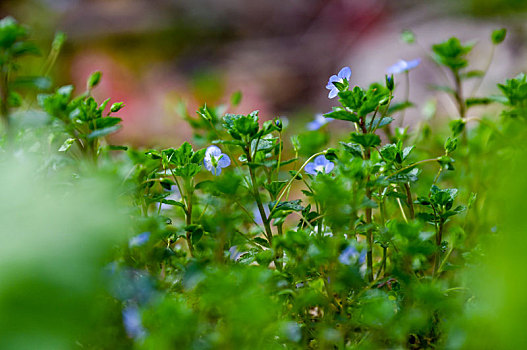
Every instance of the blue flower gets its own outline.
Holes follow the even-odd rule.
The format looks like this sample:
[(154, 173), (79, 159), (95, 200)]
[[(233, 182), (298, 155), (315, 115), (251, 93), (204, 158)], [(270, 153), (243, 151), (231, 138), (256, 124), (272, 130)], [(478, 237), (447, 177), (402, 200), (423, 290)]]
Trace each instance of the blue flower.
[(421, 58), (415, 59), (410, 61), (400, 60), (396, 63), (387, 69), (387, 73), (390, 74), (397, 74), (405, 72), (415, 68), (420, 64)]
[(350, 245), (343, 250), (338, 259), (340, 263), (344, 264), (345, 265), (351, 265), (355, 260), (359, 262), (359, 264), (363, 264), (365, 260), (366, 256), (366, 250), (364, 249), (359, 253), (355, 246), (354, 246), (350, 244)]
[(229, 166), (231, 162), (230, 158), (226, 154), (222, 153), (220, 149), (216, 146), (209, 146), (205, 152), (204, 163), (205, 168), (209, 171), (214, 175), (217, 176), (221, 174), (221, 169)]
[(332, 171), (334, 167), (334, 163), (326, 159), (325, 155), (320, 155), (315, 158), (313, 162), (308, 163), (305, 168), (306, 173), (313, 175), (317, 175), (319, 173), (324, 173), (328, 174)]
[(130, 305), (126, 307), (122, 310), (123, 323), (124, 327), (128, 336), (135, 339), (140, 339), (145, 338), (146, 332), (142, 325), (141, 316), (138, 308), (134, 305)]
[(150, 232), (144, 232), (140, 234), (131, 238), (129, 241), (129, 246), (130, 248), (134, 247), (138, 247), (143, 245), (148, 242), (148, 241), (150, 237)]
[(307, 124), (307, 129), (312, 131), (314, 130), (318, 130), (319, 128), (333, 120), (333, 118), (327, 118), (325, 117), (321, 114), (317, 114), (315, 117), (315, 119)]
[(341, 69), (337, 75), (332, 75), (329, 79), (328, 83), (326, 86), (327, 89), (330, 90), (328, 97), (331, 99), (338, 95), (339, 90), (335, 85), (334, 83), (336, 82), (340, 83), (344, 83), (344, 79), (345, 80), (349, 82), (351, 75), (351, 70), (349, 67), (345, 67)]

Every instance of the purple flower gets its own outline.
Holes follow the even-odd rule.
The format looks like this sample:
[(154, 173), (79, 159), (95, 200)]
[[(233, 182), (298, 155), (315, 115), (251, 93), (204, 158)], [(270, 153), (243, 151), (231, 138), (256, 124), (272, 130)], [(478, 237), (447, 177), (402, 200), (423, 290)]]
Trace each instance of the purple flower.
[(146, 332), (142, 325), (141, 316), (138, 308), (134, 305), (129, 305), (124, 308), (122, 312), (123, 322), (124, 327), (128, 336), (135, 339), (140, 339), (145, 338)]
[(151, 233), (149, 232), (144, 232), (140, 234), (133, 237), (129, 240), (129, 246), (130, 248), (134, 247), (138, 247), (143, 245), (148, 242)]
[(390, 74), (397, 74), (405, 72), (415, 68), (420, 64), (421, 58), (415, 59), (410, 61), (400, 60), (396, 63), (387, 69), (387, 73)]
[(214, 175), (217, 176), (221, 174), (221, 169), (229, 166), (231, 162), (230, 158), (226, 154), (222, 153), (219, 147), (215, 146), (209, 146), (205, 152), (204, 163), (205, 168), (209, 171)]
[(324, 173), (328, 174), (332, 171), (334, 167), (334, 163), (326, 159), (325, 155), (320, 155), (315, 158), (313, 162), (308, 163), (305, 168), (306, 173), (313, 175), (317, 175), (319, 173)]
[(315, 119), (307, 124), (307, 129), (312, 131), (317, 130), (324, 125), (328, 123), (334, 119), (332, 118), (327, 118), (325, 117), (321, 114), (317, 114), (315, 117)]
[(340, 83), (344, 83), (344, 79), (345, 80), (349, 82), (351, 75), (351, 70), (349, 67), (345, 67), (341, 69), (337, 75), (332, 75), (329, 79), (328, 83), (326, 86), (327, 89), (330, 90), (328, 97), (331, 99), (338, 95), (339, 90), (335, 85), (334, 83), (336, 82)]

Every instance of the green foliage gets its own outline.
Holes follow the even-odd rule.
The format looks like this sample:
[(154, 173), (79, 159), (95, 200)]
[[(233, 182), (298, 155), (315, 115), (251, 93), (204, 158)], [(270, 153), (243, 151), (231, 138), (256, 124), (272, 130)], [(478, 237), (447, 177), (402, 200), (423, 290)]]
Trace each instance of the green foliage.
[(454, 71), (458, 71), (459, 69), (464, 68), (468, 65), (468, 61), (466, 57), (468, 53), (473, 49), (474, 43), (468, 43), (463, 45), (458, 38), (453, 37), (441, 43), (433, 45), (432, 48), (434, 54), (433, 59), (439, 64), (448, 67)]
[[(412, 101), (395, 102), (393, 76), (365, 88), (350, 85), (348, 79), (336, 83), (340, 103), (324, 116), (338, 120), (350, 136), (344, 142), (334, 138), (329, 128), (291, 134), (286, 121), (276, 118), (261, 122), (257, 111), (244, 115), (226, 113), (230, 107), (204, 105), (191, 117), (180, 104), (181, 114), (194, 130), (194, 141), (163, 149), (139, 149), (105, 143), (122, 124), (115, 115), (125, 103), (96, 102), (91, 93), (101, 80), (100, 71), (89, 76), (86, 91), (77, 96), (70, 84), (38, 95), (38, 105), (49, 118), (37, 125), (10, 125), (12, 120), (32, 115), (23, 104), (35, 94), (24, 94), (22, 86), (48, 90), (50, 81), (17, 77), (8, 86), (21, 88), (2, 105), (5, 125), (0, 142), (3, 192), (0, 209), (3, 226), (0, 242), (0, 348), (11, 348), (214, 349), (360, 349), (501, 348), (521, 348), (521, 327), (509, 310), (524, 303), (509, 281), (525, 281), (517, 271), (525, 261), (521, 214), (524, 185), (513, 182), (523, 173), (525, 127), (526, 79), (524, 73), (497, 86), (504, 96), (463, 96), (464, 79), (482, 79), (486, 72), (465, 70), (472, 45), (452, 38), (433, 47), (434, 59), (454, 73), (454, 86), (442, 86), (458, 107), (456, 118), (443, 128), (431, 122), (438, 112), (434, 98), (427, 104), (426, 119), (408, 128), (394, 127)], [(28, 39), (28, 31), (9, 18), (0, 21), (0, 46), (7, 52)], [(476, 105), (484, 107), (498, 101), (504, 106), (501, 119), (494, 108), (480, 118), (466, 118), (466, 109)], [(492, 43), (504, 41), (504, 29), (493, 32)], [(489, 333), (488, 343), (478, 336), (482, 321)], [(13, 53), (2, 65), (15, 69), (17, 57)], [(59, 34), (52, 45), (53, 56), (65, 39)], [(231, 95), (230, 106), (239, 105), (242, 95), (238, 92)], [(402, 38), (412, 44), (416, 37), (409, 31)]]
[(506, 35), (507, 31), (505, 28), (500, 28), (502, 29), (497, 29), (493, 31), (491, 35), (491, 39), (492, 43), (496, 45), (499, 44), (505, 40)]

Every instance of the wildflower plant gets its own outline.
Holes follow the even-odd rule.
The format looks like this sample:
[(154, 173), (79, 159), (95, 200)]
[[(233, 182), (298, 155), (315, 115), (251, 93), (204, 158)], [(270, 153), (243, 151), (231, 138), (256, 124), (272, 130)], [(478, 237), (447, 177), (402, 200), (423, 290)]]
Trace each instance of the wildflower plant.
[[(4, 119), (2, 164), (11, 166), (7, 154), (16, 154), (18, 163), (32, 153), (39, 166), (19, 172), (51, 186), (37, 186), (54, 207), (67, 200), (63, 227), (54, 211), (49, 231), (66, 228), (80, 237), (63, 237), (75, 254), (43, 243), (22, 265), (14, 256), (10, 264), (23, 271), (26, 262), (45, 261), (41, 276), (56, 275), (62, 277), (43, 282), (29, 273), (26, 281), (49, 288), (50, 299), (78, 297), (84, 307), (93, 303), (101, 314), (81, 324), (97, 325), (95, 330), (46, 328), (60, 344), (75, 343), (87, 348), (170, 349), (174, 348), (307, 349), (468, 347), (475, 342), (464, 336), (474, 330), (474, 312), (468, 312), (479, 289), (466, 274), (485, 256), (483, 242), (499, 240), (491, 233), (502, 225), (487, 208), (497, 164), (522, 153), (514, 147), (525, 135), (526, 78), (523, 73), (498, 85), (501, 96), (465, 97), (464, 79), (483, 79), (486, 71), (467, 70), (473, 45), (453, 38), (432, 47), (433, 60), (451, 74), (454, 86), (435, 86), (456, 100), (459, 114), (446, 133), (432, 129), (424, 122), (409, 128), (393, 128), (393, 124), (412, 104), (407, 93), (400, 93), (394, 77), (418, 67), (420, 60), (400, 61), (376, 82), (364, 87), (352, 84), (349, 66), (330, 77), (326, 87), (335, 107), (309, 124), (307, 133), (293, 134), (295, 121), (288, 126), (281, 118), (261, 118), (258, 111), (245, 114), (228, 113), (243, 97), (236, 92), (227, 105), (202, 105), (194, 116), (183, 110), (183, 118), (193, 127), (194, 140), (174, 147), (142, 149), (111, 144), (111, 135), (121, 128), (121, 119), (115, 116), (125, 103), (96, 102), (92, 94), (103, 76), (98, 71), (89, 77), (85, 91), (75, 96), (73, 86), (40, 89), (37, 106), (50, 118), (38, 126), (16, 129), (12, 125), (17, 104), (10, 104), (13, 84), (3, 85), (1, 100)], [(17, 67), (18, 54), (33, 52), (25, 28), (8, 18), (0, 21), (1, 74)], [(16, 274), (6, 274), (0, 290), (0, 306), (12, 301), (36, 308), (32, 312), (53, 312), (30, 293), (17, 293), (10, 280), (20, 282)], [(8, 232), (39, 232), (22, 220), (15, 226), (10, 215), (19, 215), (20, 202), (32, 206), (31, 193), (25, 193), (23, 181), (12, 181), (21, 192), (15, 212), (6, 199), (2, 213)], [(46, 265), (53, 259), (47, 248), (77, 265), (104, 272), (108, 285), (102, 291), (93, 272), (88, 287), (81, 270), (63, 273), (67, 266)], [(89, 186), (114, 194), (100, 203), (93, 197), (78, 202), (76, 211), (68, 194), (81, 186), (84, 180)], [(469, 120), (465, 112), (469, 107), (493, 103), (503, 105), (500, 116)], [(12, 344), (34, 349), (31, 337), (8, 334), (0, 326), (0, 346)], [(330, 120), (338, 120), (348, 133), (338, 141), (320, 127)], [(505, 40), (505, 30), (497, 30), (490, 35), (493, 47)], [(53, 64), (63, 37), (59, 36), (46, 62)], [(21, 247), (33, 247), (33, 241), (18, 243), (19, 236), (5, 235)], [(408, 31), (403, 36), (412, 44), (418, 39)], [(119, 210), (103, 204), (111, 200), (119, 202)], [(0, 311), (0, 324), (9, 324), (6, 314)], [(479, 122), (468, 133), (465, 125), (470, 121)], [(27, 322), (14, 311), (16, 325)], [(104, 241), (113, 230), (119, 239)], [(29, 211), (42, 221), (35, 207)], [(10, 172), (1, 175), (9, 183)], [(17, 192), (6, 185), (8, 195)], [(20, 140), (35, 140), (30, 146)], [(83, 226), (74, 231), (76, 220)], [(91, 194), (85, 189), (80, 199)], [(101, 177), (112, 179), (109, 186)]]

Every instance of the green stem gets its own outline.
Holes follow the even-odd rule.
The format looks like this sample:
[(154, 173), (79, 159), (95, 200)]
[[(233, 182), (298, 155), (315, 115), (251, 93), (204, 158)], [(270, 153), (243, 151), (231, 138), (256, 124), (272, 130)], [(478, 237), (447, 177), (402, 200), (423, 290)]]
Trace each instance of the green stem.
[(276, 178), (278, 182), (279, 173), (280, 169), (281, 158), (282, 150), (282, 133), (280, 130), (279, 135), (279, 151), (277, 165), (277, 171)]
[[(188, 226), (192, 225), (192, 218), (193, 204), (192, 200), (193, 192), (193, 187), (190, 181), (190, 179), (185, 179), (187, 196), (187, 200), (186, 221), (186, 225)], [(186, 238), (189, 250), (191, 257), (194, 257), (194, 248), (192, 244), (192, 240), (191, 233), (192, 232), (188, 231), (186, 233)]]
[(404, 185), (406, 192), (407, 198), (407, 202), (409, 209), (410, 218), (413, 219), (415, 218), (415, 213), (414, 209), (412, 196), (411, 189), (409, 183), (405, 183)]
[(295, 174), (288, 182), (284, 188), (276, 201), (276, 202), (271, 211), (271, 213), (275, 210), (278, 204), (291, 186), (294, 180), (311, 160), (312, 160), (319, 155), (323, 155), (326, 154), (326, 151), (323, 151), (316, 153), (307, 159)]
[(474, 97), (481, 85), (486, 76), (494, 57), (495, 49), (496, 45), (494, 43), (491, 48), (491, 51), (489, 55), (489, 58), (485, 67), (483, 71), (483, 75), (481, 77), (477, 82), (472, 91), (470, 97)]
[(1, 67), (0, 84), (0, 90), (1, 107), (0, 112), (3, 123), (7, 133), (8, 137), (10, 136), (10, 126), (9, 107), (8, 102), (9, 92), (8, 81), (9, 75), (8, 68), (4, 66)]
[[(369, 227), (366, 234), (367, 244), (367, 271), (366, 273), (370, 282), (374, 280), (373, 271), (373, 231), (371, 227), (372, 223), (372, 208), (370, 207), (365, 208), (366, 222)], [(371, 189), (368, 184), (370, 180), (370, 174), (367, 175), (366, 182), (366, 196), (370, 202), (372, 197)], [(369, 161), (371, 156), (370, 148), (366, 147), (364, 151), (364, 161)]]
[(436, 242), (437, 250), (434, 257), (433, 276), (434, 277), (436, 277), (439, 271), (440, 264), (441, 246), (443, 231), (444, 223), (442, 219), (441, 219), (438, 230), (436, 234)]
[[(253, 195), (256, 201), (258, 209), (260, 213), (265, 230), (267, 239), (270, 245), (272, 244), (272, 231), (269, 222), (269, 220), (265, 212), (259, 192), (257, 186), (257, 182), (256, 177), (254, 171), (249, 164), (249, 170), (250, 176), (252, 183)], [(248, 145), (245, 149), (248, 163), (252, 163), (252, 159), (250, 149)]]
[[(465, 102), (463, 98), (463, 92), (462, 87), (461, 80), (458, 70), (453, 71), (455, 83), (455, 99), (457, 103), (460, 117), (463, 120), (465, 120), (466, 114), (466, 106)], [(465, 145), (467, 141), (467, 139), (466, 126), (463, 130), (463, 138)]]
[(383, 270), (386, 271), (387, 252), (387, 247), (383, 247), (383, 253), (381, 265), (376, 275), (375, 279), (377, 279), (380, 277), (381, 273)]
[(414, 167), (420, 164), (431, 162), (438, 161), (439, 158), (434, 158), (432, 159), (428, 159), (419, 161), (402, 168), (396, 171), (392, 174), (388, 176), (388, 178), (392, 177), (401, 172)]

